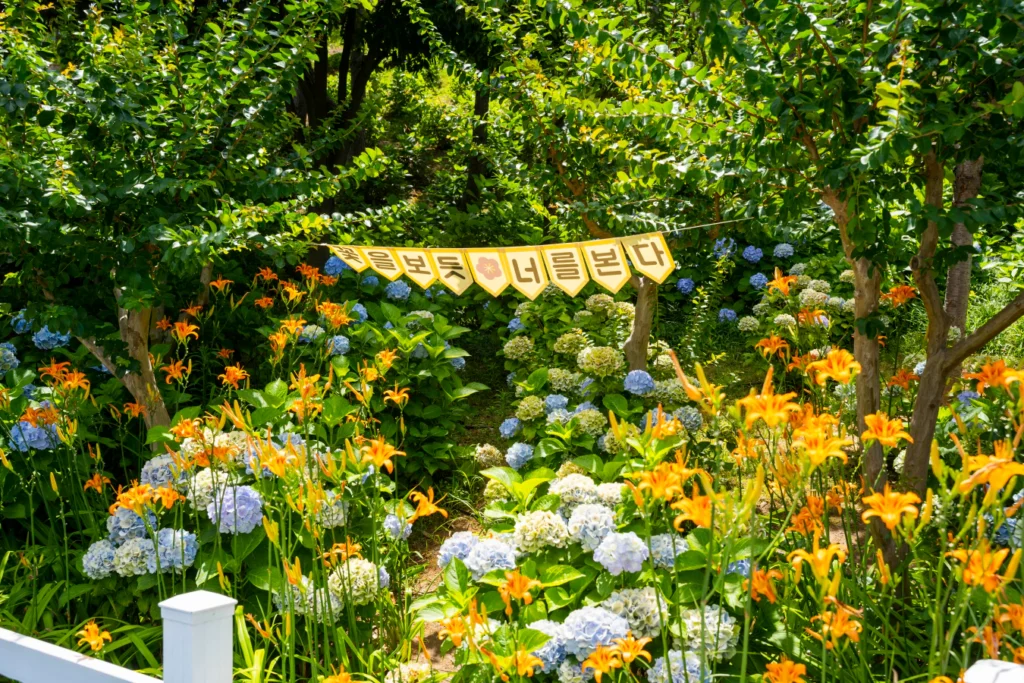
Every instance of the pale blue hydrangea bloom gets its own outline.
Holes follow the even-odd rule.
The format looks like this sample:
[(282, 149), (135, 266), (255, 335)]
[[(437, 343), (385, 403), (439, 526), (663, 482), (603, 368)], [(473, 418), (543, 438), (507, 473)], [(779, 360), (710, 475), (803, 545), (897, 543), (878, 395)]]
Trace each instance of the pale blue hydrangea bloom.
[(326, 346), (329, 353), (335, 356), (341, 356), (347, 353), (350, 349), (350, 343), (348, 337), (341, 335), (335, 335), (328, 339)]
[(390, 537), (396, 540), (400, 538), (403, 540), (407, 539), (411, 533), (413, 528), (411, 524), (406, 523), (395, 514), (388, 514), (383, 523), (383, 527)]
[(147, 568), (150, 573), (155, 573), (157, 569), (157, 558), (159, 558), (159, 572), (164, 573), (180, 573), (193, 564), (196, 558), (199, 548), (196, 535), (187, 531), (165, 528), (157, 532), (157, 552), (152, 556), (147, 558)]
[(429, 352), (426, 348), (422, 343), (418, 343), (417, 345), (410, 354), (412, 358), (421, 360), (429, 357)]
[(42, 350), (51, 350), (66, 346), (70, 341), (71, 336), (69, 332), (62, 333), (58, 332), (51, 332), (46, 325), (33, 335), (32, 340), (36, 347)]
[(705, 660), (712, 659), (720, 661), (733, 653), (738, 642), (741, 629), (738, 620), (718, 605), (709, 605), (703, 609), (687, 609), (680, 614), (683, 630), (683, 636), (688, 643), (689, 649), (697, 651)]
[(713, 250), (714, 256), (717, 258), (729, 257), (733, 252), (735, 248), (735, 241), (731, 238), (721, 238), (716, 241)]
[(9, 371), (16, 368), (21, 364), (16, 354), (16, 348), (9, 342), (0, 343), (0, 379)]
[(614, 511), (600, 504), (583, 504), (578, 506), (573, 510), (568, 522), (568, 530), (573, 540), (577, 541), (587, 552), (592, 552), (597, 549), (605, 537), (616, 530)]
[(751, 572), (751, 563), (749, 559), (741, 559), (743, 560), (732, 561), (726, 568), (726, 574), (734, 573), (739, 574), (745, 577), (749, 577)]
[(332, 255), (326, 262), (324, 266), (324, 271), (327, 276), (337, 277), (346, 271), (350, 271), (353, 269), (341, 259)]
[(38, 388), (35, 384), (30, 383), (22, 387), (22, 395), (31, 401), (35, 393)]
[[(117, 508), (113, 515), (109, 516), (106, 523), (109, 541), (119, 546), (131, 539), (149, 537), (146, 523), (143, 518), (130, 509), (124, 508)], [(147, 517), (149, 524), (149, 529), (155, 530), (157, 522), (156, 517), (151, 511), (147, 511)]]
[(692, 406), (683, 406), (672, 412), (672, 415), (681, 422), (687, 431), (693, 433), (700, 429), (703, 424), (703, 419), (699, 410)]
[(105, 578), (114, 572), (114, 559), (116, 548), (109, 540), (104, 539), (90, 545), (82, 560), (83, 573), (91, 579), (96, 580)]
[(526, 329), (519, 316), (512, 318), (507, 325), (507, 329), (512, 333), (514, 333)]
[(688, 543), (681, 537), (677, 535), (669, 533), (654, 535), (650, 539), (650, 544), (651, 558), (655, 567), (665, 569), (671, 569), (674, 567), (675, 557), (689, 550)]
[(336, 490), (329, 489), (325, 491), (325, 499), (320, 509), (317, 513), (317, 519), (321, 526), (330, 529), (341, 527), (346, 524), (349, 505), (348, 501), (344, 500), (342, 493)]
[(518, 442), (510, 447), (506, 453), (506, 461), (509, 466), (517, 470), (521, 468), (532, 459), (534, 452), (534, 447), (526, 443)]
[(591, 385), (593, 385), (595, 381), (592, 377), (585, 377), (581, 382), (579, 388), (579, 394), (584, 397), (588, 396), (591, 391)]
[(357, 322), (361, 323), (366, 321), (368, 316), (367, 310), (363, 304), (359, 303), (355, 303), (351, 308), (349, 312), (353, 314)]
[(760, 273), (756, 273), (749, 278), (749, 282), (752, 287), (756, 290), (760, 290), (764, 288), (768, 283), (768, 278), (765, 274), (758, 272)]
[(140, 476), (140, 483), (149, 485), (155, 488), (176, 485), (180, 479), (180, 476), (175, 477), (175, 470), (180, 475), (181, 473), (172, 456), (168, 454), (164, 454), (155, 457), (146, 462), (142, 468)]
[(607, 534), (594, 552), (594, 560), (601, 564), (607, 571), (616, 576), (625, 572), (636, 572), (642, 570), (643, 562), (649, 557), (649, 549), (640, 537), (634, 532), (616, 533)]
[(559, 666), (557, 672), (557, 676), (559, 683), (588, 683), (594, 679), (592, 672), (584, 674), (581, 663), (576, 657), (568, 656)]
[(915, 365), (913, 372), (915, 375), (922, 376), (925, 370), (926, 366), (926, 361), (921, 361)]
[(474, 580), (478, 580), (487, 573), (499, 569), (512, 570), (516, 565), (516, 557), (514, 548), (510, 545), (496, 539), (483, 539), (474, 545), (464, 560), (465, 565), (470, 571)]
[(28, 320), (25, 318), (26, 310), (22, 309), (13, 316), (11, 320), (11, 324), (14, 330), (18, 334), (24, 334), (30, 332), (33, 326), (33, 320)]
[(385, 295), (390, 299), (394, 301), (407, 301), (411, 293), (411, 288), (408, 284), (401, 280), (396, 280), (389, 283), (385, 288)]
[(545, 510), (536, 510), (527, 512), (520, 516), (515, 525), (512, 539), (516, 549), (521, 553), (534, 553), (548, 547), (565, 548), (569, 538), (569, 532), (563, 519), (555, 513)]
[(539, 620), (527, 625), (527, 628), (538, 631), (549, 636), (549, 640), (539, 648), (531, 653), (542, 661), (542, 672), (547, 673), (553, 672), (566, 657), (565, 640), (564, 630), (562, 624), (549, 620)]
[(506, 439), (511, 439), (518, 433), (521, 428), (522, 424), (518, 418), (511, 417), (504, 420), (499, 427), (499, 432), (502, 437)]
[(626, 376), (623, 385), (625, 391), (638, 396), (644, 396), (649, 394), (655, 390), (655, 383), (650, 374), (643, 370), (631, 370)]
[(304, 326), (304, 327), (299, 336), (298, 341), (301, 343), (307, 344), (312, 343), (323, 336), (326, 332), (323, 328), (317, 325), (312, 324)]
[(616, 638), (625, 638), (629, 630), (629, 624), (625, 619), (602, 607), (586, 606), (571, 612), (563, 623), (566, 652), (582, 659), (589, 657), (598, 645), (610, 646)]
[(248, 486), (228, 486), (221, 500), (211, 501), (207, 507), (208, 518), (217, 525), (221, 533), (243, 534), (251, 532), (261, 523), (263, 518), (262, 507), (262, 498), (256, 490)]
[(971, 390), (964, 390), (957, 395), (957, 399), (961, 406), (961, 408), (969, 408), (973, 400), (980, 398), (980, 394), (978, 392)]
[(155, 567), (156, 550), (152, 540), (153, 539), (139, 537), (129, 539), (115, 551), (113, 565), (117, 574), (123, 577), (140, 576), (151, 573), (150, 566)]
[(719, 322), (733, 322), (737, 319), (737, 315), (735, 311), (731, 309), (727, 308), (722, 308), (718, 313), (718, 318)]
[(789, 274), (798, 276), (803, 275), (806, 271), (807, 267), (807, 263), (798, 263), (793, 265), (790, 269)]
[(474, 534), (468, 531), (463, 531), (455, 533), (443, 542), (438, 552), (438, 563), (439, 567), (444, 568), (454, 557), (464, 561), (471, 551), (479, 542), (479, 538)]
[(55, 447), (58, 443), (57, 429), (56, 425), (41, 425), (37, 427), (32, 426), (28, 421), (21, 421), (11, 429), (10, 440), (11, 448), (22, 453), (33, 449), (38, 450), (47, 450)]
[(456, 357), (449, 360), (450, 364), (454, 367), (456, 371), (461, 371), (465, 368), (466, 364), (466, 359), (463, 357)]
[(752, 245), (749, 245), (743, 250), (742, 255), (745, 260), (752, 264), (756, 264), (762, 259), (763, 255), (762, 250)]
[(378, 569), (378, 579), (379, 585), (381, 589), (387, 588), (390, 584), (390, 576), (386, 568), (381, 565)]
[(588, 410), (599, 410), (592, 402), (588, 401), (584, 401), (577, 406), (573, 411), (573, 415), (577, 415), (582, 412)]
[[(710, 673), (702, 663), (700, 657), (692, 651), (683, 652), (679, 650), (671, 650), (668, 654), (668, 665), (665, 657), (658, 657), (648, 671), (647, 676), (649, 683), (704, 683), (711, 680)], [(671, 670), (671, 679), (668, 675)]]
[(376, 287), (379, 283), (379, 278), (374, 275), (368, 275), (363, 278), (361, 284), (367, 287)]
[(784, 259), (792, 257), (794, 253), (793, 247), (787, 243), (780, 243), (774, 247), (773, 254), (775, 258)]
[(566, 409), (557, 409), (548, 413), (546, 417), (546, 422), (548, 425), (559, 424), (564, 424), (572, 419), (572, 415)]
[(565, 409), (569, 402), (568, 398), (560, 394), (549, 394), (544, 398), (545, 411), (549, 413), (561, 409)]
[(506, 380), (507, 386), (511, 388), (514, 384), (516, 379), (516, 375), (514, 371), (507, 374)]
[(693, 292), (695, 285), (694, 281), (690, 278), (683, 277), (678, 280), (676, 286), (677, 290), (683, 295), (687, 295)]

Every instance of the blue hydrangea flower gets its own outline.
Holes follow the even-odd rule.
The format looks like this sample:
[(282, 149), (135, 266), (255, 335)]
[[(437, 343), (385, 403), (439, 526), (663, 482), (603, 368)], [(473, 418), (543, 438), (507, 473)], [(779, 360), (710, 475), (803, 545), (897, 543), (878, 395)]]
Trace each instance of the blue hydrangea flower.
[(786, 259), (792, 257), (794, 253), (793, 247), (787, 243), (780, 243), (774, 247), (773, 254), (775, 258), (782, 259)]
[(152, 540), (148, 538), (136, 537), (128, 540), (114, 552), (114, 568), (117, 574), (124, 577), (141, 576), (151, 572), (150, 565), (155, 566), (156, 549)]
[(926, 366), (926, 361), (921, 361), (915, 365), (915, 367), (913, 371), (915, 375), (922, 376), (925, 370)]
[(588, 401), (585, 401), (581, 403), (574, 409), (573, 414), (576, 415), (586, 410), (598, 410), (596, 406), (592, 402)]
[(760, 272), (756, 273), (749, 278), (749, 282), (752, 287), (756, 290), (760, 290), (764, 288), (768, 284), (768, 280), (767, 276)]
[(973, 400), (980, 398), (980, 394), (978, 392), (971, 390), (964, 390), (957, 395), (957, 399), (961, 406), (961, 408), (969, 408)]
[(411, 293), (411, 287), (402, 280), (395, 280), (395, 281), (388, 283), (385, 288), (385, 295), (390, 299), (396, 301), (407, 301)]
[(525, 329), (520, 317), (514, 317), (508, 322), (507, 328), (510, 332), (514, 333)]
[(426, 348), (422, 343), (418, 343), (417, 345), (410, 354), (410, 357), (416, 359), (425, 359), (429, 357), (429, 353)]
[(20, 365), (20, 360), (17, 358), (15, 346), (9, 342), (0, 343), (0, 379), (9, 371), (16, 368)]
[(466, 361), (464, 357), (456, 357), (449, 360), (450, 364), (458, 371), (462, 371), (466, 365)]
[(384, 325), (384, 329), (389, 330), (390, 330), (394, 329), (394, 325), (391, 321), (387, 321)]
[(592, 377), (585, 377), (581, 382), (579, 386), (579, 394), (584, 397), (588, 396), (591, 390), (591, 385), (593, 385), (595, 381)]
[(743, 250), (742, 255), (745, 260), (752, 264), (756, 264), (762, 259), (763, 255), (762, 250), (752, 245), (749, 245)]
[(532, 459), (534, 452), (533, 446), (521, 442), (517, 442), (510, 447), (506, 453), (506, 461), (509, 466), (516, 470), (521, 468)]
[(36, 427), (25, 421), (21, 421), (11, 429), (10, 440), (10, 445), (15, 451), (26, 452), (33, 449), (38, 450), (47, 450), (55, 447), (58, 442), (57, 430), (56, 425), (43, 425)]
[(655, 383), (653, 377), (647, 372), (639, 369), (630, 371), (625, 377), (623, 385), (625, 391), (638, 396), (646, 396), (655, 390)]
[(650, 546), (651, 558), (655, 567), (665, 569), (671, 569), (674, 567), (675, 557), (689, 550), (688, 543), (680, 536), (675, 534), (665, 533), (650, 537)]
[(592, 552), (598, 548), (605, 537), (616, 530), (615, 517), (614, 512), (606, 506), (592, 503), (588, 503), (577, 506), (572, 512), (567, 525), (570, 536), (582, 546), (585, 551)]
[(683, 277), (677, 281), (676, 287), (679, 292), (684, 295), (688, 295), (692, 293), (695, 287), (694, 281), (690, 278)]
[(328, 276), (337, 277), (345, 272), (353, 269), (341, 259), (332, 255), (326, 262), (324, 266), (324, 271)]
[(33, 326), (33, 320), (28, 320), (25, 318), (26, 310), (22, 309), (13, 316), (11, 320), (11, 324), (14, 330), (18, 334), (24, 334), (30, 332)]
[(516, 376), (515, 372), (511, 372), (507, 374), (506, 379), (507, 386), (511, 388), (514, 384)]
[(390, 576), (388, 572), (385, 567), (381, 566), (378, 569), (378, 580), (380, 589), (387, 588), (390, 584)]
[(335, 335), (328, 339), (327, 344), (327, 350), (334, 356), (341, 356), (346, 354), (350, 349), (350, 341), (346, 336), (340, 335)]
[[(108, 539), (118, 547), (130, 539), (148, 537), (147, 525), (143, 518), (130, 509), (124, 508), (117, 508), (112, 516), (107, 518)], [(147, 511), (147, 517), (150, 529), (155, 529), (157, 522), (156, 517), (151, 511)]]
[(565, 638), (566, 653), (574, 655), (581, 660), (587, 658), (599, 645), (610, 646), (616, 638), (625, 638), (630, 628), (627, 620), (602, 607), (586, 606), (571, 612), (563, 623), (563, 631)]
[[(181, 472), (174, 462), (172, 456), (168, 454), (163, 454), (155, 457), (146, 462), (142, 468), (140, 476), (140, 483), (149, 485), (155, 488), (175, 485), (179, 480)], [(179, 477), (174, 476), (175, 471), (178, 471)]]
[(703, 424), (703, 418), (699, 410), (692, 406), (683, 406), (672, 412), (673, 417), (681, 422), (686, 430), (691, 433), (695, 432), (701, 428)]
[(565, 409), (569, 403), (568, 398), (560, 394), (549, 394), (544, 398), (545, 411), (549, 413), (556, 410)]
[(35, 392), (38, 388), (35, 384), (30, 383), (22, 387), (22, 395), (26, 398), (31, 400), (34, 396)]
[(594, 552), (594, 560), (601, 564), (610, 573), (616, 576), (625, 572), (637, 572), (641, 570), (644, 562), (649, 557), (649, 549), (640, 537), (634, 532), (608, 534)]
[(367, 310), (363, 304), (359, 303), (355, 303), (351, 308), (350, 313), (354, 314), (357, 322), (360, 323), (367, 321), (368, 315)]
[(546, 422), (548, 425), (559, 424), (566, 424), (573, 416), (566, 409), (560, 408), (547, 413)]
[(710, 673), (698, 654), (692, 651), (671, 650), (668, 654), (668, 665), (665, 657), (658, 657), (648, 671), (647, 676), (649, 683), (705, 683), (711, 679)]
[(438, 564), (440, 568), (445, 568), (454, 557), (464, 561), (471, 551), (479, 542), (479, 538), (471, 532), (467, 531), (463, 531), (455, 533), (443, 542), (438, 552)]
[(105, 539), (94, 543), (89, 547), (82, 559), (82, 565), (83, 573), (91, 579), (96, 580), (105, 578), (114, 572), (113, 560), (116, 548), (110, 541)]
[(47, 326), (45, 326), (35, 333), (32, 338), (33, 342), (38, 349), (45, 350), (51, 350), (65, 346), (69, 343), (71, 337), (70, 332), (63, 333), (55, 332), (51, 332)]
[(196, 534), (181, 530), (165, 528), (157, 532), (157, 552), (152, 556), (147, 564), (147, 568), (150, 573), (157, 573), (157, 559), (159, 559), (159, 572), (164, 573), (180, 573), (193, 564), (199, 549)]
[(515, 568), (515, 551), (512, 546), (497, 539), (483, 539), (474, 545), (464, 560), (465, 565), (470, 571), (474, 580), (478, 580), (487, 573), (499, 569), (511, 570)]
[(299, 342), (306, 344), (312, 343), (323, 336), (326, 332), (323, 328), (317, 325), (311, 324), (303, 327), (298, 339)]
[(549, 636), (549, 640), (539, 648), (531, 653), (542, 661), (541, 669), (545, 673), (552, 673), (566, 657), (565, 640), (563, 625), (550, 620), (539, 620), (527, 625), (527, 628), (538, 631)]
[(361, 284), (367, 287), (375, 287), (379, 285), (379, 278), (374, 275), (368, 275), (363, 277)]
[(733, 322), (737, 319), (737, 315), (735, 311), (731, 309), (727, 308), (721, 308), (718, 314), (718, 318), (719, 322)]
[(499, 427), (499, 432), (502, 437), (506, 439), (511, 439), (518, 433), (522, 425), (521, 421), (515, 417), (511, 417), (504, 420)]
[(730, 563), (726, 568), (726, 574), (735, 573), (749, 578), (751, 571), (751, 563), (749, 559), (742, 559)]
[(719, 259), (721, 258), (730, 256), (733, 252), (735, 248), (735, 241), (731, 238), (721, 238), (716, 241), (713, 250), (714, 256)]
[(400, 538), (404, 540), (408, 538), (412, 531), (412, 525), (404, 522), (396, 514), (388, 514), (385, 518), (383, 525), (385, 531), (389, 534), (391, 538), (396, 540)]
[(250, 532), (260, 525), (263, 519), (262, 506), (263, 501), (259, 493), (254, 489), (245, 485), (227, 487), (221, 500), (211, 501), (207, 507), (207, 513), (210, 520), (217, 524), (221, 533), (244, 534)]

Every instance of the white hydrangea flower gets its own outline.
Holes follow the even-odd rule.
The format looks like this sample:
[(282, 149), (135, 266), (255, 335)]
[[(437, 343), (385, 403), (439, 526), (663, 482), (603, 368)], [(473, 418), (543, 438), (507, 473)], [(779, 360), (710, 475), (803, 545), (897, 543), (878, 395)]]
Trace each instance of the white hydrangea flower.
[(554, 480), (549, 487), (549, 493), (557, 495), (561, 498), (562, 506), (566, 516), (571, 515), (571, 511), (578, 505), (597, 502), (598, 498), (596, 483), (590, 477), (582, 474), (572, 473), (562, 478)]
[(683, 627), (683, 634), (689, 649), (704, 654), (706, 658), (721, 661), (729, 656), (734, 652), (739, 639), (741, 628), (736, 619), (718, 605), (709, 605), (703, 611), (699, 609), (687, 609), (680, 614)]
[(533, 553), (548, 547), (555, 547), (562, 548), (566, 546), (569, 536), (568, 528), (560, 516), (552, 512), (543, 510), (536, 510), (521, 515), (515, 524), (514, 533), (514, 543), (517, 550), (523, 553)]
[(347, 602), (354, 605), (362, 605), (371, 602), (377, 594), (380, 588), (380, 576), (377, 565), (362, 558), (350, 557), (331, 572), (328, 578), (328, 587), (330, 591), (337, 599), (343, 603)]
[(587, 503), (575, 507), (570, 517), (567, 525), (569, 534), (588, 552), (594, 552), (608, 534), (614, 532), (616, 528), (614, 512), (609, 508), (603, 505), (592, 503)]
[(605, 432), (608, 422), (604, 415), (599, 411), (595, 409), (586, 409), (576, 414), (575, 418), (581, 431), (591, 437), (597, 437)]
[(669, 617), (666, 603), (659, 595), (655, 587), (644, 587), (642, 588), (626, 588), (613, 593), (603, 602), (602, 606), (614, 613), (626, 619), (635, 638), (649, 637), (653, 639), (660, 635), (662, 622), (667, 623)]
[(211, 502), (222, 497), (227, 487), (236, 483), (236, 479), (224, 471), (210, 468), (204, 468), (196, 472), (191, 472), (185, 482), (186, 492), (186, 497), (198, 510), (206, 510)]
[(615, 508), (623, 501), (624, 485), (620, 483), (604, 483), (597, 486), (598, 499), (600, 503), (610, 508)]

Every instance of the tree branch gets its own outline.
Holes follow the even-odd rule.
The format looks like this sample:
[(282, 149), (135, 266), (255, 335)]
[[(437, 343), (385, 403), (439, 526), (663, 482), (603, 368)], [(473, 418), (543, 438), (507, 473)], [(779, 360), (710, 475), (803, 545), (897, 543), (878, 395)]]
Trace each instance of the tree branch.
[(966, 358), (980, 350), (999, 334), (1010, 326), (1024, 315), (1024, 292), (1021, 292), (1001, 310), (981, 326), (949, 350), (944, 359), (945, 368), (952, 368), (962, 363)]

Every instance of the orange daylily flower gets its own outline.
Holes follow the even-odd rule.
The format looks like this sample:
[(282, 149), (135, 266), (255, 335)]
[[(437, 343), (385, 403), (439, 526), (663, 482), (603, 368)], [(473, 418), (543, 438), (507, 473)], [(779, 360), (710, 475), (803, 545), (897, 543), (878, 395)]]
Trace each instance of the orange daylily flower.
[(299, 318), (291, 318), (280, 321), (280, 329), (287, 332), (292, 335), (297, 335), (301, 333), (306, 323), (305, 319)]
[(203, 305), (199, 304), (193, 304), (188, 307), (180, 310), (182, 313), (193, 317), (198, 317), (199, 312), (203, 309)]
[(408, 521), (411, 525), (415, 520), (438, 513), (447, 519), (448, 513), (436, 505), (434, 499), (434, 489), (430, 487), (426, 495), (421, 492), (414, 491), (409, 494), (409, 498), (416, 502), (416, 509)]
[(282, 282), (280, 292), (282, 296), (287, 298), (288, 303), (293, 303), (301, 300), (305, 296), (306, 292), (302, 291), (291, 282)]
[(800, 410), (799, 406), (789, 400), (797, 395), (794, 391), (783, 394), (775, 395), (771, 382), (774, 368), (769, 368), (760, 394), (755, 394), (753, 388), (747, 397), (738, 400), (737, 404), (746, 410), (745, 423), (748, 430), (759, 420), (763, 420), (769, 428), (773, 428), (782, 423), (787, 422), (791, 413)]
[(531, 591), (542, 587), (541, 582), (526, 576), (517, 570), (505, 572), (505, 581), (498, 586), (499, 593), (506, 606), (505, 612), (507, 616), (511, 617), (513, 612), (511, 599), (522, 601), (526, 606), (532, 604), (533, 598)]
[(856, 610), (840, 602), (831, 596), (827, 596), (825, 600), (835, 605), (835, 611), (827, 610), (820, 615), (812, 618), (810, 622), (820, 621), (822, 624), (820, 633), (809, 628), (805, 631), (820, 641), (824, 640), (826, 648), (830, 650), (840, 644), (841, 640), (845, 637), (854, 642), (859, 642), (859, 637), (862, 630), (862, 625), (858, 619), (862, 615), (862, 610)]
[(129, 509), (143, 517), (143, 511), (155, 500), (155, 492), (149, 484), (140, 484), (136, 481), (127, 491), (119, 487), (117, 493), (117, 501), (108, 509), (112, 516), (118, 508), (124, 508)]
[(986, 387), (999, 388), (1006, 388), (1009, 383), (1018, 379), (1018, 374), (1011, 369), (1007, 368), (1005, 361), (998, 360), (994, 362), (984, 364), (978, 372), (964, 374), (964, 379), (973, 379), (977, 381), (976, 390), (979, 394), (984, 395)]
[(824, 325), (827, 321), (827, 317), (824, 310), (804, 308), (797, 313), (797, 320), (799, 325), (803, 326), (819, 324)]
[(823, 427), (816, 427), (811, 429), (800, 429), (799, 437), (793, 444), (794, 448), (805, 455), (810, 465), (810, 471), (814, 471), (818, 467), (825, 463), (828, 458), (836, 458), (846, 463), (848, 458), (843, 448), (852, 445), (852, 439), (840, 437), (832, 437)]
[(70, 366), (70, 362), (57, 362), (52, 357), (50, 365), (37, 368), (41, 378), (50, 377), (57, 382), (61, 381), (64, 377), (67, 371)]
[(806, 666), (802, 664), (791, 661), (783, 654), (779, 661), (766, 664), (766, 672), (763, 677), (764, 683), (806, 683), (806, 679), (803, 677), (806, 673)]
[(790, 350), (789, 343), (776, 335), (772, 334), (768, 337), (760, 340), (755, 346), (766, 358), (777, 355), (781, 357), (785, 354), (788, 355)]
[(199, 326), (184, 322), (175, 322), (170, 335), (179, 343), (186, 343), (189, 337), (193, 337), (198, 340), (199, 336), (198, 334)]
[(83, 487), (83, 491), (87, 491), (91, 489), (96, 491), (96, 493), (102, 495), (104, 489), (106, 485), (111, 483), (110, 479), (98, 473), (94, 473), (92, 477), (88, 480), (86, 482)]
[(714, 503), (717, 502), (714, 496), (700, 494), (695, 483), (690, 498), (682, 498), (671, 505), (672, 509), (682, 511), (675, 518), (673, 524), (677, 531), (681, 531), (683, 522), (689, 521), (701, 528), (711, 528)]
[(224, 373), (218, 376), (224, 386), (231, 385), (235, 390), (239, 389), (239, 382), (249, 378), (249, 373), (238, 365), (224, 367)]
[(438, 622), (442, 628), (439, 632), (439, 636), (442, 640), (446, 638), (450, 639), (455, 647), (460, 647), (462, 643), (462, 639), (468, 635), (465, 621), (461, 615), (456, 615), (450, 618), (442, 620)]
[(862, 520), (866, 523), (873, 517), (878, 517), (891, 532), (898, 525), (905, 514), (912, 519), (917, 519), (919, 512), (917, 506), (921, 501), (920, 497), (911, 492), (903, 493), (891, 490), (890, 485), (886, 483), (882, 493), (877, 492), (863, 498), (864, 505), (868, 507), (862, 514)]
[(374, 439), (369, 440), (363, 448), (363, 462), (372, 462), (379, 472), (381, 467), (385, 468), (389, 473), (393, 473), (393, 466), (392, 457), (405, 455), (405, 453), (396, 449), (388, 443), (382, 435)]
[(963, 565), (962, 572), (962, 578), (964, 583), (969, 586), (980, 586), (988, 593), (993, 593), (1014, 578), (1018, 568), (1022, 551), (1019, 549), (1015, 551), (1003, 575), (999, 575), (999, 570), (1009, 553), (1009, 548), (1002, 548), (992, 552), (988, 539), (982, 539), (978, 548), (970, 549), (958, 549), (945, 554), (957, 560)]
[(1024, 464), (1015, 462), (1012, 442), (1001, 440), (994, 443), (994, 454), (989, 456), (981, 454), (974, 456), (963, 454), (964, 464), (964, 472), (971, 474), (959, 484), (958, 488), (961, 493), (966, 494), (978, 485), (987, 485), (987, 491), (982, 505), (990, 505), (1005, 488), (1013, 477), (1024, 474)]
[(917, 297), (917, 293), (914, 287), (907, 285), (898, 285), (893, 287), (886, 293), (880, 296), (882, 301), (890, 301), (894, 307), (898, 307)]
[(651, 638), (645, 637), (636, 640), (630, 632), (626, 638), (618, 638), (613, 641), (615, 650), (621, 658), (623, 663), (627, 666), (637, 659), (645, 659), (651, 663), (651, 654), (644, 649), (647, 644), (651, 642)]
[(91, 384), (84, 373), (76, 370), (68, 370), (62, 379), (62, 387), (67, 390), (83, 389), (87, 397), (90, 390)]
[(809, 565), (814, 576), (820, 585), (828, 582), (830, 569), (834, 558), (840, 565), (846, 560), (846, 552), (836, 544), (831, 544), (823, 549), (820, 545), (820, 539), (822, 532), (819, 528), (815, 531), (812, 550), (796, 549), (787, 556), (794, 568), (796, 573), (795, 580), (799, 582), (804, 564)]
[(860, 373), (861, 367), (852, 354), (844, 349), (833, 348), (824, 359), (813, 362), (807, 365), (806, 370), (807, 374), (815, 373), (815, 382), (820, 386), (824, 386), (830, 378), (842, 384), (849, 384), (855, 375)]
[(918, 381), (922, 378), (905, 368), (901, 368), (886, 382), (888, 387), (898, 386), (905, 390), (909, 390), (910, 381)]
[(361, 557), (361, 544), (352, 543), (348, 537), (344, 543), (335, 543), (327, 552), (322, 555), (325, 565), (332, 566), (339, 561), (344, 561), (351, 557)]
[(798, 280), (798, 276), (793, 275), (785, 276), (777, 266), (774, 272), (774, 279), (768, 282), (769, 291), (774, 290), (781, 292), (785, 296), (789, 296), (791, 285)]
[(787, 371), (797, 370), (800, 371), (805, 372), (809, 364), (814, 361), (810, 354), (805, 354), (801, 355), (796, 355), (792, 356), (791, 360), (787, 366)]
[(219, 274), (217, 279), (210, 282), (210, 286), (218, 291), (218, 293), (222, 293), (226, 288), (233, 284), (233, 281), (224, 278)]
[(217, 356), (225, 360), (230, 359), (234, 355), (235, 351), (232, 349), (225, 348), (221, 348), (218, 352)]
[(271, 268), (267, 267), (262, 267), (264, 268), (260, 268), (255, 277), (256, 280), (261, 278), (265, 281), (277, 280), (278, 276), (273, 272)]
[(154, 494), (155, 498), (159, 499), (164, 508), (168, 510), (172, 508), (175, 502), (186, 499), (184, 496), (172, 487), (168, 486), (164, 486), (156, 489)]
[(262, 309), (267, 309), (273, 306), (274, 302), (274, 298), (264, 296), (254, 300), (254, 304)]
[(161, 368), (162, 372), (166, 373), (166, 383), (170, 384), (174, 381), (183, 381), (192, 373), (192, 360), (188, 361), (187, 367), (183, 361), (179, 360)]
[(166, 317), (164, 317), (156, 323), (156, 327), (161, 331), (165, 331), (171, 328), (171, 324), (170, 320)]
[(398, 352), (390, 349), (384, 349), (376, 354), (376, 358), (383, 368), (389, 369), (398, 357)]
[(774, 604), (778, 600), (774, 585), (774, 581), (783, 578), (783, 574), (778, 570), (774, 569), (767, 570), (760, 568), (753, 571), (749, 579), (745, 579), (743, 583), (743, 591), (749, 590), (754, 601), (760, 601), (761, 597), (767, 598), (770, 603)]
[(133, 402), (124, 403), (123, 410), (124, 412), (133, 418), (137, 418), (141, 416), (145, 416), (147, 413), (147, 408), (144, 404)]
[(111, 642), (112, 638), (109, 632), (100, 630), (95, 620), (91, 620), (85, 625), (83, 629), (75, 634), (79, 638), (78, 643), (79, 646), (88, 644), (92, 651), (96, 652), (102, 649), (106, 642)]
[(305, 589), (302, 581), (303, 574), (302, 572), (300, 558), (295, 558), (294, 563), (289, 563), (287, 559), (282, 558), (285, 576), (289, 584), (299, 587), (301, 591)]
[(410, 395), (408, 387), (401, 388), (400, 389), (396, 383), (394, 390), (386, 390), (383, 395), (385, 402), (392, 402), (400, 408), (403, 408), (408, 402)]
[(901, 418), (889, 419), (885, 413), (880, 412), (865, 416), (865, 423), (868, 429), (863, 432), (861, 437), (864, 442), (877, 441), (884, 447), (895, 447), (901, 439), (913, 443), (911, 435), (905, 431), (905, 426)]
[(592, 654), (582, 662), (582, 671), (586, 674), (588, 670), (592, 671), (595, 680), (600, 683), (603, 674), (611, 673), (612, 670), (622, 667), (622, 663), (619, 653), (615, 648), (605, 646), (599, 644)]

